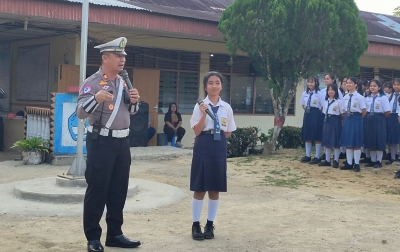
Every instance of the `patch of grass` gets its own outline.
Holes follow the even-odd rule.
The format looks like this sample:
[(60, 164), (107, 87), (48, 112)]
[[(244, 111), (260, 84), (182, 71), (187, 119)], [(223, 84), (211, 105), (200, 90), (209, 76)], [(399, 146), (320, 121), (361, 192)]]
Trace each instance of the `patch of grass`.
[(301, 184), (299, 180), (301, 179), (297, 178), (291, 178), (287, 179), (275, 178), (270, 176), (266, 176), (263, 180), (265, 184), (273, 186), (282, 187), (287, 187), (292, 189), (296, 189)]
[(245, 173), (249, 174), (258, 174), (258, 172), (256, 171), (251, 170)]
[(356, 174), (355, 176), (359, 178), (364, 178), (365, 176), (361, 174)]
[(385, 191), (386, 194), (399, 195), (400, 195), (400, 188), (395, 188), (397, 189), (390, 189)]

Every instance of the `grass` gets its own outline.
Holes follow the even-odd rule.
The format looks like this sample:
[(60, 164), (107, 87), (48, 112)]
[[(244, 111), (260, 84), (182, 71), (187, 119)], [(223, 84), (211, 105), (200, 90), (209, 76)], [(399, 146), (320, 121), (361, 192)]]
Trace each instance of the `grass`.
[(400, 195), (400, 188), (395, 188), (397, 189), (390, 189), (385, 191), (386, 194), (396, 195)]
[(297, 189), (300, 184), (301, 186), (300, 180), (298, 177), (294, 178), (285, 179), (270, 177), (272, 176), (265, 176), (265, 178), (263, 180), (264, 184), (272, 186), (283, 187), (287, 187), (293, 189)]

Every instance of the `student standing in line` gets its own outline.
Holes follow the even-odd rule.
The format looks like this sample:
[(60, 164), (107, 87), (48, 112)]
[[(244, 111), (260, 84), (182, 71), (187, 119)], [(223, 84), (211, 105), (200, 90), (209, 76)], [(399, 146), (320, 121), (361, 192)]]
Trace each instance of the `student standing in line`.
[(393, 82), (393, 91), (389, 98), (389, 106), (391, 113), (387, 119), (387, 143), (389, 146), (389, 151), (391, 155), (390, 159), (385, 164), (392, 164), (398, 157), (397, 153), (398, 151), (398, 144), (400, 144), (400, 125), (398, 119), (398, 113), (400, 113), (400, 78), (395, 78)]
[[(348, 93), (346, 85), (347, 85), (347, 81), (349, 77), (348, 78), (347, 76), (342, 78), (340, 90), (343, 96), (343, 97)], [(341, 153), (340, 154), (339, 159), (346, 159), (346, 151), (345, 147), (342, 147), (341, 145), (340, 149)]]
[[(323, 119), (323, 113), (320, 111), (324, 103), (325, 94), (319, 90), (319, 82), (317, 76), (312, 76), (307, 79), (307, 89), (303, 92), (302, 97), (300, 103), (305, 111), (304, 113), (302, 131), (302, 139), (305, 143), (306, 151), (306, 155), (300, 161), (304, 163), (308, 162), (311, 164), (317, 164), (320, 162), (321, 146), (322, 137)], [(315, 143), (316, 149), (316, 153), (315, 158), (311, 159), (311, 153), (312, 141), (316, 142)]]
[[(340, 145), (346, 147), (346, 151), (347, 163), (339, 169), (344, 170), (348, 170), (352, 169), (356, 172), (360, 171), (359, 163), (361, 154), (361, 147), (364, 145), (363, 140), (363, 118), (366, 114), (366, 108), (365, 99), (362, 95), (357, 92), (357, 87), (362, 83), (356, 78), (352, 77), (347, 80), (347, 84), (346, 86), (349, 92), (344, 98), (342, 104), (344, 121), (340, 141)], [(354, 167), (353, 164), (353, 156), (354, 158)]]
[(371, 163), (366, 164), (365, 167), (382, 168), (382, 162), (383, 152), (386, 147), (387, 134), (386, 123), (386, 117), (390, 115), (390, 111), (389, 102), (387, 97), (384, 92), (382, 83), (378, 80), (374, 79), (369, 84), (370, 95), (366, 98), (366, 102), (367, 114), (365, 118), (364, 131), (364, 144), (365, 148), (369, 150), (371, 158)]
[(331, 149), (334, 148), (334, 160), (332, 166), (334, 168), (339, 168), (339, 162), (340, 147), (340, 140), (342, 128), (341, 116), (342, 112), (342, 102), (339, 98), (339, 92), (338, 88), (336, 84), (330, 84), (327, 89), (326, 100), (324, 106), (323, 105), (324, 121), (322, 139), (322, 144), (325, 148), (326, 159), (318, 165), (321, 166), (331, 166), (330, 159), (331, 153)]
[[(230, 136), (232, 132), (236, 130), (236, 125), (233, 116), (233, 112), (231, 106), (220, 98), (220, 93), (222, 89), (223, 81), (222, 75), (217, 72), (209, 72), (204, 76), (203, 83), (207, 96), (201, 105), (197, 104), (195, 105), (190, 122), (196, 136), (193, 151), (190, 179), (190, 190), (194, 192), (192, 202), (192, 215), (193, 219), (192, 232), (192, 238), (196, 240), (210, 239), (214, 238), (214, 227), (213, 222), (217, 212), (219, 201), (219, 192), (227, 192), (227, 142), (226, 138)], [(204, 235), (200, 226), (200, 219), (203, 201), (206, 192), (208, 192), (208, 212), (207, 223), (204, 228)], [(207, 114), (207, 110), (214, 114), (215, 120), (211, 119)]]

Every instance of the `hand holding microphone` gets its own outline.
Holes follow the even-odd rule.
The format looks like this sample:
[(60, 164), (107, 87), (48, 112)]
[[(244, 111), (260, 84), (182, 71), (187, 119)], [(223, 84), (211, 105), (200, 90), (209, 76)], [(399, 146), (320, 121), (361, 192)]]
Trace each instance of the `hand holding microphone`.
[(205, 105), (202, 99), (198, 99), (197, 102), (199, 106), (199, 107), (202, 112), (205, 111), (210, 117), (211, 118), (215, 121), (216, 119), (213, 113), (208, 109), (208, 105), (206, 103)]
[(127, 71), (126, 70), (122, 70), (124, 71), (121, 71), (120, 75), (124, 80), (127, 86), (129, 91), (129, 95), (130, 101), (132, 104), (136, 104), (138, 101), (140, 97), (137, 89), (133, 89), (133, 87), (128, 75)]

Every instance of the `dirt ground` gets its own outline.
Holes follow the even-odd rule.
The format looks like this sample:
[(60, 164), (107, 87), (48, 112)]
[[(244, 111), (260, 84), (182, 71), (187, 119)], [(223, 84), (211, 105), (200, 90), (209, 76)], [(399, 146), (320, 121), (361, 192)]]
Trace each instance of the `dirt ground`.
[[(399, 251), (400, 243), (399, 213), (400, 209), (400, 180), (393, 180), (394, 171), (398, 169), (398, 163), (379, 169), (364, 169), (359, 173), (303, 164), (298, 161), (304, 154), (299, 150), (285, 150), (268, 157), (250, 156), (245, 158), (229, 159), (228, 164), (228, 193), (221, 194), (220, 206), (216, 219), (215, 240), (195, 241), (191, 239), (191, 197), (188, 189), (191, 158), (179, 158), (174, 160), (149, 163), (133, 163), (131, 177), (163, 182), (183, 189), (189, 194), (183, 201), (157, 209), (125, 214), (124, 232), (129, 238), (142, 240), (142, 245), (137, 251), (268, 251)], [(82, 229), (82, 217), (37, 217), (6, 214), (0, 217), (0, 251), (85, 251), (86, 244)], [(58, 167), (50, 166), (2, 168), (0, 163), (0, 183), (35, 178), (52, 176), (67, 171), (68, 167)], [(201, 220), (205, 224), (208, 204), (204, 202)], [(106, 248), (105, 251), (136, 251), (127, 249)], [(103, 230), (102, 241), (104, 245), (105, 230)], [(102, 227), (106, 224), (102, 219)]]

